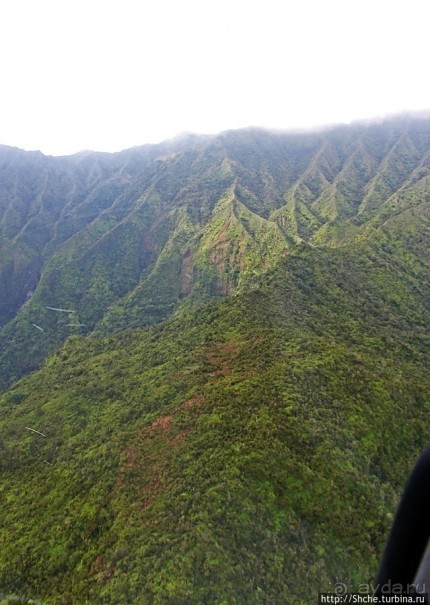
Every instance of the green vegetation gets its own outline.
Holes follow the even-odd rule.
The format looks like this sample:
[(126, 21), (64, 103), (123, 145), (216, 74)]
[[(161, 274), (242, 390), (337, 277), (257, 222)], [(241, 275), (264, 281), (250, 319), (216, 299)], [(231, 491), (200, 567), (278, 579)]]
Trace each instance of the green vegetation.
[[(30, 299), (4, 327), (2, 368), (9, 379), (44, 363), (41, 369), (22, 378), (0, 397), (0, 596), (4, 603), (164, 605), (312, 603), (320, 591), (330, 591), (336, 581), (345, 582), (351, 591), (372, 582), (402, 486), (416, 456), (429, 439), (430, 285), (430, 180), (428, 175), (429, 123), (419, 121), (337, 130), (321, 135), (277, 135), (252, 130), (199, 139), (140, 168), (134, 163), (130, 189), (59, 247), (49, 242), (41, 278)], [(109, 175), (109, 156), (101, 157), (93, 174)], [(75, 310), (72, 314), (54, 311), (46, 306)]]
[[(0, 389), (38, 367), (70, 334), (106, 334), (162, 322), (179, 308), (194, 306), (257, 286), (264, 275), (290, 250), (304, 242), (321, 247), (337, 247), (368, 236), (398, 214), (430, 201), (428, 153), (430, 142), (430, 122), (423, 120), (399, 119), (377, 125), (337, 128), (323, 133), (304, 135), (270, 133), (255, 129), (228, 132), (215, 137), (191, 137), (114, 154), (84, 154), (62, 159), (0, 148), (0, 291), (5, 294), (0, 303)], [(46, 311), (46, 306), (77, 309), (79, 329)], [(45, 329), (45, 338), (34, 324)]]
[(18, 383), (1, 401), (2, 543), (0, 556), (1, 584), (6, 592), (30, 594), (49, 603), (309, 603), (320, 590), (329, 590), (338, 577), (355, 586), (372, 580), (401, 486), (418, 452), (428, 439), (429, 394), (429, 286), (428, 279), (429, 210), (409, 219), (409, 238), (403, 220), (370, 242), (328, 251), (305, 246), (276, 267), (259, 289), (205, 307), (152, 328), (100, 338), (72, 337), (41, 370)]

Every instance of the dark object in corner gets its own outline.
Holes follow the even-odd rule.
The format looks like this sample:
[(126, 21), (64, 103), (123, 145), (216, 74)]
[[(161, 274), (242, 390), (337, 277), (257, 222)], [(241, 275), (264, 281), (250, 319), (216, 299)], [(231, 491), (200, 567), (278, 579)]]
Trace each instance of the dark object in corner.
[(393, 525), (385, 550), (375, 584), (377, 596), (394, 593), (399, 594), (400, 584), (404, 593), (412, 594), (414, 585), (418, 593), (429, 593), (430, 569), (426, 549), (430, 535), (430, 446), (428, 446), (420, 456), (410, 476), (395, 517)]

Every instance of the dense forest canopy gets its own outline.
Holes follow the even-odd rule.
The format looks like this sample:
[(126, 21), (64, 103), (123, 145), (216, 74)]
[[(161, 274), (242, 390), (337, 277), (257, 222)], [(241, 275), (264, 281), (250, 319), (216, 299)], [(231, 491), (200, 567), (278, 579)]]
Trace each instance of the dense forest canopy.
[(59, 158), (0, 147), (0, 383), (0, 501), (1, 505), (0, 592), (5, 603), (31, 598), (42, 603), (177, 604), (310, 603), (340, 580), (352, 591), (361, 584), (372, 583), (405, 478), (430, 434), (429, 359), (430, 120), (406, 118), (298, 135), (253, 129), (226, 132), (216, 136), (188, 136), (115, 154), (88, 153)]

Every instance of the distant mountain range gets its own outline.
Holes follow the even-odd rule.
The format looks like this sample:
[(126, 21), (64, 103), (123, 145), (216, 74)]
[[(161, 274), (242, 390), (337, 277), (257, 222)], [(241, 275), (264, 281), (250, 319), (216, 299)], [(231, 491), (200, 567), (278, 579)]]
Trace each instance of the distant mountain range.
[(310, 603), (340, 580), (353, 588), (372, 581), (401, 487), (413, 460), (430, 436), (429, 346), (430, 322), (430, 119), (400, 118), (374, 124), (339, 127), (316, 133), (292, 134), (249, 129), (208, 136), (187, 135), (162, 144), (135, 148), (116, 154), (86, 153), (57, 158), (0, 146), (0, 380), (4, 393), (0, 400), (0, 498), (3, 522), (0, 553), (0, 593), (30, 596), (48, 603), (184, 603)]

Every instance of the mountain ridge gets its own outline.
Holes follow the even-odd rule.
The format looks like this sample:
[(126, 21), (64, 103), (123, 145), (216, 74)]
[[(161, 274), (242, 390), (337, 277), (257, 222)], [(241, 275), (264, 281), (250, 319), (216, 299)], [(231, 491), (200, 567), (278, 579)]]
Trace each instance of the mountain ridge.
[(88, 156), (55, 162), (37, 155), (5, 166), (0, 159), (0, 293), (17, 292), (2, 313), (0, 423), (0, 499), (2, 510), (0, 589), (3, 601), (38, 599), (47, 604), (231, 604), (309, 603), (342, 580), (351, 592), (372, 583), (402, 486), (418, 453), (428, 440), (430, 335), (430, 120), (396, 120), (366, 127), (338, 128), (327, 133), (284, 135), (258, 131), (236, 131), (189, 143), (186, 138), (168, 147), (126, 152), (122, 157)]
[[(319, 246), (338, 245), (378, 227), (378, 221), (390, 219), (399, 204), (406, 208), (428, 199), (429, 121), (410, 120), (359, 128), (337, 128), (314, 135), (287, 135), (259, 130), (232, 131), (209, 137), (188, 137), (156, 146), (147, 146), (114, 154), (94, 154), (72, 158), (73, 170), (58, 192), (58, 174), (32, 168), (36, 185), (22, 179), (3, 182), (2, 200), (15, 199), (20, 190), (29, 210), (16, 219), (18, 203), (1, 207), (3, 243), (0, 259), (0, 284), (9, 302), (2, 301), (1, 312), (3, 346), (17, 368), (22, 348), (15, 354), (7, 343), (13, 340), (25, 341), (32, 355), (18, 375), (35, 368), (52, 348), (41, 344), (40, 335), (28, 330), (31, 323), (43, 324), (42, 306), (76, 306), (82, 316), (79, 322), (84, 331), (127, 328), (128, 312), (135, 316), (131, 327), (163, 320), (187, 299), (204, 301), (258, 283), (262, 268), (267, 267), (267, 253), (272, 260), (303, 241)], [(233, 186), (236, 200), (252, 215), (242, 212), (228, 220), (236, 221), (238, 232), (231, 226), (230, 252), (216, 239), (207, 236), (220, 228), (217, 207)], [(54, 157), (55, 170), (71, 159)], [(60, 328), (54, 347), (69, 333)], [(11, 381), (10, 371), (5, 368), (3, 386)], [(37, 165), (52, 161), (37, 155)], [(248, 253), (242, 250), (249, 236)], [(4, 167), (3, 175), (10, 174), (10, 166)], [(70, 200), (62, 206), (61, 195)], [(187, 287), (181, 276), (187, 273)], [(11, 198), (12, 186), (18, 193)], [(74, 185), (75, 173), (80, 177)]]

